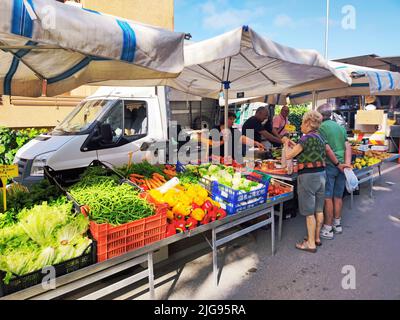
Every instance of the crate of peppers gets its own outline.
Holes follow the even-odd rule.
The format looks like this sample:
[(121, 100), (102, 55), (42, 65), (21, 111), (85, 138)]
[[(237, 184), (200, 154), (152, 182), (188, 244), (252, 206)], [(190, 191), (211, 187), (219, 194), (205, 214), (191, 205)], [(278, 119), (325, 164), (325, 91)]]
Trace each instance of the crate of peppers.
[(188, 232), (201, 225), (208, 224), (226, 217), (226, 211), (222, 208), (220, 204), (209, 197), (208, 191), (198, 184), (190, 184), (184, 183), (170, 189), (163, 194), (160, 190), (154, 189), (149, 191), (149, 195), (158, 202), (167, 204), (168, 208), (167, 213), (168, 222), (167, 231), (167, 237), (174, 235), (178, 233)]
[(81, 176), (78, 183), (68, 187), (67, 192), (80, 208), (81, 212), (90, 219), (90, 231), (93, 237), (97, 242), (97, 257), (99, 262), (115, 257), (165, 238), (167, 219), (167, 207), (158, 203), (140, 189), (121, 180), (119, 175), (110, 175), (108, 170), (101, 167), (89, 167)]

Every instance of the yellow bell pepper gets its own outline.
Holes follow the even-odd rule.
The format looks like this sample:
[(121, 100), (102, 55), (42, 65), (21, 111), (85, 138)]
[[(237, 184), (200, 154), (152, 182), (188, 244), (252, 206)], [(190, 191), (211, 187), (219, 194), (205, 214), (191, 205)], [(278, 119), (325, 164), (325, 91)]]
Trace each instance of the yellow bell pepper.
[(197, 196), (193, 199), (193, 203), (194, 203), (199, 206), (201, 207), (204, 203), (205, 202), (204, 199), (200, 198), (202, 197)]
[(178, 202), (179, 198), (178, 193), (174, 190), (171, 189), (165, 193), (163, 198), (164, 200), (164, 202), (169, 203), (167, 204), (171, 207), (175, 206)]
[(149, 191), (149, 195), (157, 202), (160, 203), (164, 203), (163, 195), (159, 190), (153, 189)]
[(211, 199), (211, 203), (216, 207), (221, 208), (221, 206), (219, 202), (212, 200)]
[(169, 220), (173, 220), (175, 216), (174, 215), (173, 211), (169, 210), (167, 212), (167, 217)]
[(195, 209), (194, 209), (191, 214), (191, 217), (198, 221), (202, 221), (205, 215), (205, 214), (204, 210), (203, 210), (199, 208)]
[(186, 216), (190, 215), (191, 211), (191, 207), (180, 202), (174, 206), (172, 210), (175, 215), (179, 215)]

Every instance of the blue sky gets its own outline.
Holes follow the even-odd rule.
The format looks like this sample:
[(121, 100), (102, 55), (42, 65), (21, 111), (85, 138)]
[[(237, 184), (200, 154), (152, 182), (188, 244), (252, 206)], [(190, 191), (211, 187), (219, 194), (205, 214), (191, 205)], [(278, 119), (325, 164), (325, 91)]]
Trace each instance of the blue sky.
[[(207, 0), (203, 1), (189, 0), (175, 0), (175, 31), (191, 33), (194, 41), (200, 41), (228, 31), (242, 25), (248, 25), (260, 34), (282, 44), (298, 48), (314, 49), (324, 54), (326, 10), (326, 0)], [(375, 53), (381, 56), (400, 56), (400, 0), (331, 0), (329, 55), (330, 59), (341, 58)], [(343, 21), (347, 21), (349, 11), (342, 13), (346, 6), (353, 6), (355, 15), (354, 28), (343, 28)]]

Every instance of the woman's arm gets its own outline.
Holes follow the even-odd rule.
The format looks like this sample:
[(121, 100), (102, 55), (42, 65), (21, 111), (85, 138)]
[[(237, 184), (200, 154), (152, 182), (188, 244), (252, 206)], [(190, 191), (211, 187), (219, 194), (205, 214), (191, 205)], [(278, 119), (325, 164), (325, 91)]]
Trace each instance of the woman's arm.
[(290, 160), (294, 158), (298, 155), (303, 151), (303, 148), (301, 144), (297, 144), (293, 149), (286, 154), (286, 160)]

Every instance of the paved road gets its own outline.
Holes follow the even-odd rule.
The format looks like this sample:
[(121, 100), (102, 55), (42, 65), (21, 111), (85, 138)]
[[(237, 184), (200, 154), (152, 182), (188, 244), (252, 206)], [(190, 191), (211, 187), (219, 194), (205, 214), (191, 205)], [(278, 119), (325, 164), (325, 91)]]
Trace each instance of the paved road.
[[(218, 288), (213, 285), (212, 268), (212, 256), (209, 249), (204, 249), (190, 257), (181, 260), (173, 264), (156, 268), (156, 294), (158, 299), (396, 299), (400, 300), (400, 223), (396, 223), (389, 219), (390, 215), (400, 217), (400, 212), (398, 204), (400, 191), (400, 166), (390, 164), (380, 179), (376, 181), (374, 189), (374, 198), (370, 200), (368, 189), (362, 188), (360, 196), (356, 196), (354, 210), (349, 209), (349, 198), (345, 199), (343, 222), (344, 232), (333, 240), (325, 240), (316, 254), (300, 252), (293, 247), (305, 234), (305, 219), (299, 216), (284, 222), (282, 241), (277, 243), (277, 252), (275, 256), (271, 256), (270, 230), (259, 230), (246, 237), (239, 238), (225, 248), (220, 249), (220, 263), (223, 267)], [(130, 299), (148, 299), (148, 293), (137, 294), (148, 287), (130, 288), (107, 298)], [(346, 266), (353, 266), (356, 272), (355, 289), (343, 290), (342, 285), (343, 276), (342, 268)], [(396, 183), (391, 185), (386, 182)]]

